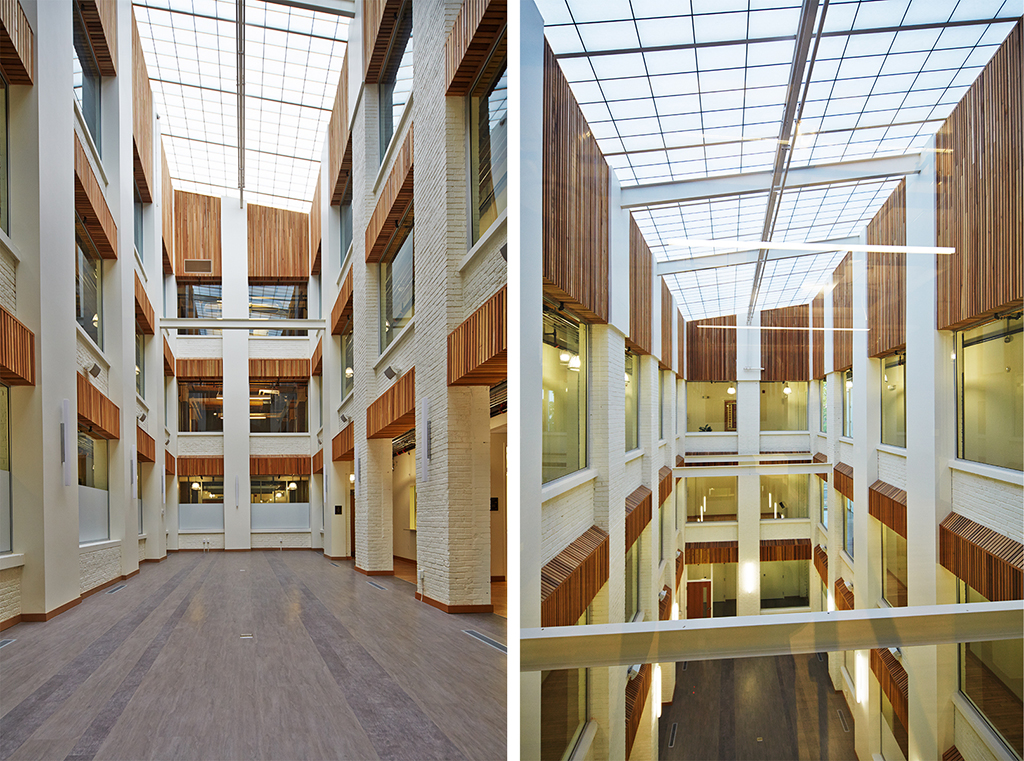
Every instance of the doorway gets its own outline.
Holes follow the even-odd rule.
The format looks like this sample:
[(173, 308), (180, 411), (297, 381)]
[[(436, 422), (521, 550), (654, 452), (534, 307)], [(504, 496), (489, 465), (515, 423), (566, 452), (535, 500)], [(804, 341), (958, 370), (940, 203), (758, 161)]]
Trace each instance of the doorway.
[(687, 594), (686, 615), (687, 619), (711, 617), (711, 581), (709, 580), (687, 582)]

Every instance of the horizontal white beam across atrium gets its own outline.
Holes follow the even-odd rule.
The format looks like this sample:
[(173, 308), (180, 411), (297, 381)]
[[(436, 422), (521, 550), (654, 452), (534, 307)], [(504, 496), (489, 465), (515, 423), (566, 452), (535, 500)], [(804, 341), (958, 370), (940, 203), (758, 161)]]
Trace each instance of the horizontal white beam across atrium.
[(265, 0), (269, 4), (275, 4), (342, 16), (350, 18), (355, 18), (355, 0)]
[[(709, 198), (765, 193), (770, 190), (773, 176), (772, 171), (765, 171), (723, 176), (626, 187), (621, 190), (621, 207), (627, 209), (679, 203)], [(819, 165), (792, 169), (788, 172), (785, 185), (786, 191), (798, 188), (903, 176), (918, 173), (921, 154), (915, 153), (896, 156)]]
[(159, 318), (159, 325), (160, 329), (176, 329), (180, 330), (191, 329), (224, 330), (322, 330), (326, 329), (326, 321), (322, 319), (257, 319), (235, 318), (212, 319), (208, 318)]
[[(826, 463), (790, 463), (764, 464), (756, 462), (748, 463), (741, 463), (737, 465), (704, 465), (676, 467), (672, 469), (674, 478), (752, 476), (826, 474), (831, 472), (832, 466)], [(733, 459), (736, 455), (720, 455), (717, 460)], [(773, 457), (771, 459), (783, 459)]]
[(1016, 601), (891, 608), (877, 608), (815, 613), (800, 613), (611, 624), (521, 629), (520, 634), (520, 668), (522, 672), (632, 665), (642, 663), (660, 663), (902, 647), (1016, 639), (1021, 637), (1021, 618), (1024, 601)]
[[(734, 251), (660, 262), (656, 263), (656, 274), (661, 276), (686, 272), (757, 263), (759, 248), (743, 251)], [(846, 250), (846, 246), (861, 242), (859, 237), (822, 241), (822, 246), (831, 246), (832, 248), (823, 248), (812, 251), (793, 249), (769, 249), (766, 260), (770, 261), (807, 256), (814, 256), (827, 251), (837, 251)]]
[[(769, 460), (775, 462), (783, 461), (790, 462), (812, 459), (813, 454), (809, 452), (799, 453), (775, 453), (767, 452), (756, 454), (689, 454), (684, 455), (686, 463), (693, 463), (720, 462), (724, 460), (735, 460), (741, 463), (757, 463), (763, 460)], [(829, 463), (815, 463), (821, 465), (826, 465)]]

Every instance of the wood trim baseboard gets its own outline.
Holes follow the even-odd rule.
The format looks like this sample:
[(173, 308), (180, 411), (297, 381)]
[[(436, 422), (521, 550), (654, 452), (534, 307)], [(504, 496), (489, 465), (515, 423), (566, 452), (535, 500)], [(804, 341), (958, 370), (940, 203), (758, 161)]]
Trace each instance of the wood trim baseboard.
[(137, 568), (137, 569), (126, 575), (122, 575), (122, 580), (127, 580), (140, 573), (140, 568)]
[[(166, 559), (168, 555), (163, 556), (158, 558), (144, 558), (140, 563), (157, 563), (162, 561)], [(175, 550), (167, 550), (167, 552), (177, 551)]]
[(364, 570), (356, 565), (354, 568), (357, 572), (367, 576), (394, 576), (394, 570)]
[(491, 576), (490, 579), (491, 582), (505, 582), (507, 578), (503, 575), (499, 576)]
[(22, 614), (17, 614), (3, 621), (0, 621), (0, 632), (1, 632), (21, 622), (22, 618)]
[(408, 562), (414, 563), (418, 565), (418, 561), (416, 559), (408, 558), (407, 558), (403, 556), (393, 555), (393, 558), (401, 560)]
[(493, 605), (448, 605), (428, 597), (418, 592), (415, 595), (415, 599), (426, 603), (446, 613), (451, 614), (480, 613), (493, 613)]
[(85, 599), (125, 579), (127, 577), (120, 575), (87, 590), (81, 594), (80, 599)]
[(54, 609), (47, 613), (21, 613), (21, 622), (46, 622), (81, 603), (83, 596), (80, 596), (59, 607)]
[(330, 560), (351, 560), (354, 558), (351, 556), (331, 556), (324, 553), (323, 554), (324, 557)]

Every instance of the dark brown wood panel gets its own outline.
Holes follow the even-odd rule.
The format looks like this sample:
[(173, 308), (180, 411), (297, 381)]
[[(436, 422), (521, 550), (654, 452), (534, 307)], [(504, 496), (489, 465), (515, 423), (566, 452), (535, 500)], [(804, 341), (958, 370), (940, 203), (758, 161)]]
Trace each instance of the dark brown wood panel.
[(543, 215), (543, 275), (545, 291), (591, 322), (607, 323), (609, 315), (609, 251), (608, 228), (609, 202), (608, 190), (609, 168), (550, 47), (545, 42), (544, 63), (544, 126), (542, 203)]
[(610, 550), (608, 533), (597, 526), (592, 526), (560, 552), (541, 569), (541, 627), (575, 625), (608, 579)]
[(824, 314), (824, 292), (820, 291), (813, 299), (811, 305), (812, 337), (812, 379), (820, 380), (825, 378), (824, 361), (825, 350)]
[(392, 439), (410, 430), (415, 427), (415, 368), (411, 368), (407, 373), (402, 376), (366, 409), (367, 439)]
[(0, 306), (0, 380), (9, 385), (18, 385), (35, 386), (35, 334), (5, 309)]
[(952, 511), (939, 525), (939, 560), (940, 564), (992, 602), (1024, 599), (1022, 594), (1024, 575), (1024, 545), (977, 523)]
[(354, 461), (354, 423), (349, 422), (332, 440), (332, 461)]
[[(674, 316), (678, 314), (671, 292), (663, 278), (658, 278), (661, 282), (661, 352), (659, 360), (659, 364), (662, 370), (678, 370), (675, 366), (675, 356), (672, 349)], [(680, 341), (683, 339), (680, 334)]]
[(662, 466), (659, 470), (659, 506), (665, 503), (672, 493), (674, 484), (672, 467)]
[(144, 287), (137, 273), (136, 272), (134, 280), (135, 312), (135, 319), (137, 332), (146, 335), (155, 335), (155, 314)]
[(347, 192), (352, 169), (351, 160), (350, 110), (348, 103), (349, 65), (348, 49), (346, 48), (334, 104), (328, 127), (329, 154), (328, 179), (328, 188), (332, 188), (331, 203), (336, 206), (342, 202)]
[(248, 273), (250, 282), (265, 283), (306, 283), (310, 276), (309, 243), (309, 215), (304, 213), (251, 204), (247, 205), (248, 257)]
[(166, 337), (163, 337), (164, 375), (168, 377), (175, 377), (176, 362)]
[(906, 491), (881, 480), (877, 480), (869, 488), (868, 513), (904, 538), (907, 538), (907, 522)]
[(677, 335), (676, 370), (677, 377), (681, 380), (684, 376), (685, 358), (685, 321), (681, 312), (677, 311), (676, 318), (677, 327), (676, 328)]
[(808, 304), (761, 311), (760, 316), (761, 363), (762, 369), (761, 380), (768, 382), (795, 381), (810, 381), (810, 337), (809, 330), (810, 310)]
[(362, 25), (363, 39), (364, 83), (375, 84), (379, 82), (391, 43), (399, 13), (405, 0), (364, 0)]
[(366, 263), (377, 263), (381, 261), (395, 235), (400, 233), (400, 223), (413, 201), (414, 173), (414, 129), (411, 125), (404, 141), (398, 150), (388, 178), (385, 183), (367, 227), (365, 237)]
[(99, 256), (104, 259), (116, 260), (118, 255), (117, 228), (105, 199), (102, 189), (88, 160), (86, 152), (76, 133), (74, 139), (75, 209), (91, 239)]
[(800, 539), (782, 539), (760, 540), (759, 552), (761, 562), (804, 560), (812, 560), (812, 551), (810, 539), (802, 538)]
[(153, 96), (135, 16), (132, 9), (132, 43), (133, 133), (133, 161), (135, 182), (143, 202), (153, 203), (154, 175), (153, 163), (154, 153), (154, 141)]
[(223, 378), (223, 360), (219, 358), (190, 358), (188, 359), (177, 359), (176, 364), (176, 376), (181, 380), (206, 379)]
[[(903, 349), (905, 345), (906, 279), (906, 254), (869, 251), (867, 255), (868, 339), (868, 356), (881, 357)], [(868, 225), (866, 238), (868, 245), (906, 246), (906, 182), (904, 178)]]
[[(826, 454), (820, 452), (813, 455), (812, 462), (817, 463), (828, 463), (828, 458)], [(828, 473), (818, 473), (817, 476), (821, 479), (827, 482), (828, 480)]]
[[(626, 751), (626, 758), (629, 759), (636, 736), (640, 726), (641, 720), (652, 684), (652, 665), (647, 663), (642, 665), (639, 674), (627, 682), (625, 690)], [(660, 700), (660, 696), (655, 697)]]
[(833, 372), (842, 372), (852, 367), (852, 357), (853, 335), (850, 329), (853, 327), (853, 270), (851, 254), (847, 254), (833, 273), (832, 309), (833, 313)]
[(321, 215), (321, 176), (318, 172), (313, 196), (308, 217), (309, 221), (309, 236), (310, 248), (309, 257), (310, 261), (309, 270), (311, 275), (316, 276), (321, 273), (322, 236)]
[(883, 649), (871, 649), (869, 658), (871, 671), (878, 681), (882, 691), (890, 701), (894, 714), (898, 717), (905, 727), (909, 726), (908, 707), (908, 676), (905, 669), (888, 648)]
[(663, 597), (659, 592), (659, 621), (671, 620), (671, 612), (673, 597), (673, 592), (672, 588), (668, 586), (664, 586), (661, 591), (665, 593)]
[(685, 570), (685, 554), (680, 550), (676, 550), (675, 567), (675, 581), (676, 587), (679, 587)]
[(137, 452), (139, 460), (145, 462), (155, 462), (156, 456), (156, 449), (155, 440), (144, 430), (137, 425)]
[(331, 313), (331, 335), (343, 335), (348, 329), (352, 319), (354, 310), (353, 291), (353, 271), (350, 267), (347, 275), (341, 285), (337, 299)]
[(311, 373), (310, 360), (299, 358), (249, 358), (249, 380), (279, 380), (303, 382), (309, 380)]
[(79, 4), (87, 33), (93, 48), (100, 74), (104, 77), (116, 77), (117, 59), (117, 3), (112, 0), (80, 0)]
[(837, 610), (855, 610), (855, 599), (853, 591), (847, 585), (841, 577), (836, 580), (834, 587), (834, 597)]
[(120, 423), (120, 412), (118, 407), (98, 389), (91, 384), (82, 373), (77, 373), (77, 409), (78, 427), (94, 437), (109, 440), (119, 439)]
[[(737, 380), (737, 342), (736, 315), (689, 321), (686, 326), (686, 350), (687, 364), (685, 378), (691, 381), (722, 381)], [(703, 327), (701, 326), (728, 326), (726, 327)]]
[(213, 476), (224, 475), (224, 456), (179, 456), (177, 460), (177, 476)]
[(481, 385), (492, 386), (507, 379), (507, 287), (503, 287), (448, 336), (447, 349), (448, 356), (447, 375), (448, 385)]
[(0, 67), (4, 72), (9, 83), (13, 85), (32, 85), (34, 76), (34, 50), (35, 46), (34, 35), (19, 0), (0, 0)]
[(626, 338), (626, 344), (634, 353), (650, 355), (653, 351), (653, 273), (654, 261), (653, 256), (635, 221), (630, 216), (629, 261), (629, 334)]
[(1022, 70), (1021, 22), (1019, 22), (936, 134), (937, 245), (956, 248), (955, 255), (937, 255), (937, 328), (953, 329), (986, 319), (996, 313), (1024, 303), (1024, 170), (1024, 119), (1022, 115)]
[(165, 473), (168, 475), (176, 475), (176, 461), (173, 455), (165, 450)]
[(313, 455), (311, 465), (311, 474), (319, 474), (323, 472), (324, 462), (324, 451), (322, 447), (317, 453)]
[(250, 476), (298, 476), (311, 474), (311, 457), (298, 455), (294, 456), (268, 456), (264, 455), (258, 456), (250, 455)]
[(162, 255), (163, 272), (167, 275), (175, 275), (174, 240), (174, 194), (170, 171), (163, 145), (161, 140), (161, 197), (160, 201), (162, 226), (161, 231)]
[(492, 56), (491, 51), (503, 36), (507, 21), (507, 0), (465, 0), (445, 42), (445, 62), (447, 87), (446, 96), (465, 96), (470, 94), (470, 89), (489, 59), (504, 58), (504, 51), (498, 51)]
[(312, 376), (322, 376), (323, 372), (323, 338), (321, 337), (318, 341), (310, 360)]
[[(221, 199), (177, 190), (174, 193), (174, 224), (175, 270), (178, 281), (216, 280), (221, 278)], [(202, 260), (211, 262), (209, 273), (189, 272), (184, 265), (187, 260)]]
[(942, 754), (942, 761), (965, 761), (963, 756), (954, 744)]
[(652, 492), (650, 488), (641, 485), (625, 498), (625, 547), (627, 551), (635, 543), (651, 520), (652, 514)]
[(716, 542), (685, 542), (685, 564), (690, 565), (716, 563), (738, 563), (738, 541), (718, 541)]
[(852, 500), (854, 499), (853, 472), (852, 466), (842, 462), (837, 462), (833, 469), (833, 487), (840, 493)]
[(813, 565), (821, 580), (827, 587), (828, 581), (828, 558), (827, 551), (819, 545), (815, 545), (813, 552)]

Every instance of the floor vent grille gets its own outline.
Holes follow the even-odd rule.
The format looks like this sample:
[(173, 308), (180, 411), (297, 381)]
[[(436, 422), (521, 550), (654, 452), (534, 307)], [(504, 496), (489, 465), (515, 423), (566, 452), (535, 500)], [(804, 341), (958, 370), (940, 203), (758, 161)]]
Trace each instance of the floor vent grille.
[(816, 653), (817, 660), (820, 662), (823, 662), (823, 655), (820, 653)]
[(668, 748), (674, 748), (676, 738), (678, 723), (673, 723), (671, 727), (668, 745)]
[(844, 713), (841, 709), (837, 709), (837, 713), (838, 713), (843, 730), (848, 733), (850, 730)]
[(382, 590), (387, 591), (388, 588), (375, 582), (371, 581), (367, 581), (368, 584), (378, 589)]
[(125, 588), (127, 584), (119, 584), (106, 591), (105, 594), (112, 594), (117, 592)]
[(495, 640), (474, 630), (463, 630), (464, 633), (502, 652), (507, 654), (507, 650), (506, 646)]
[(14, 640), (16, 639), (2, 639), (4, 640), (0, 640), (0, 648), (2, 648), (16, 641)]
[(686, 671), (688, 666), (688, 662), (683, 662), (682, 665), (682, 670), (685, 671)]

